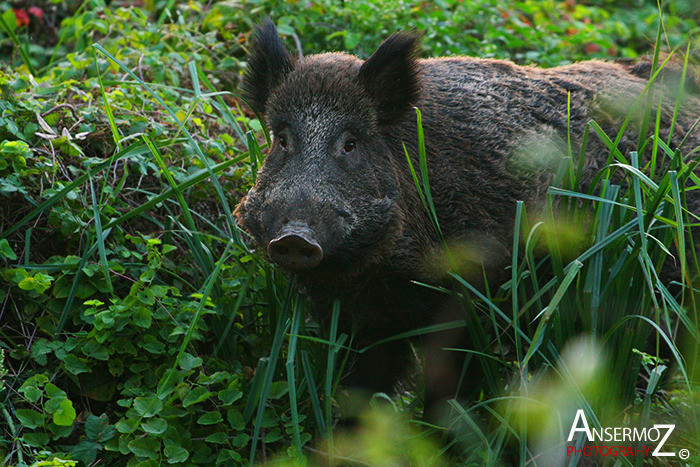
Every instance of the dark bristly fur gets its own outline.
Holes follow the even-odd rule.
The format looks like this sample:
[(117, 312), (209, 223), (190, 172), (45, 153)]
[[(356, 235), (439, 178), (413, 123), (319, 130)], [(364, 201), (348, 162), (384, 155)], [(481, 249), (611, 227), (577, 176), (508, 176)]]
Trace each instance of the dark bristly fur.
[[(380, 46), (370, 59), (361, 66), (359, 73), (359, 80), (365, 87), (370, 95), (379, 105), (379, 124), (390, 123), (405, 114), (418, 99), (420, 91), (417, 73), (418, 71), (414, 64), (418, 40), (418, 36), (412, 33), (400, 32), (392, 35)], [(402, 91), (388, 93), (384, 90), (393, 88)]]
[(284, 47), (275, 26), (268, 17), (260, 27), (255, 30), (255, 37), (250, 50), (247, 73), (242, 88), (243, 98), (255, 109), (264, 109), (271, 90), (275, 88), (283, 78), (293, 67), (294, 59)]
[[(359, 348), (404, 332), (460, 316), (447, 296), (415, 283), (442, 284), (439, 253), (442, 244), (417, 193), (403, 149), (406, 145), (414, 167), (419, 167), (415, 105), (422, 111), (430, 184), (440, 226), (448, 244), (468, 245), (475, 268), (471, 279), (482, 277), (482, 266), (490, 273), (502, 270), (512, 242), (515, 202), (522, 200), (528, 207), (540, 207), (564, 154), (569, 130), (574, 154), (578, 154), (585, 126), (593, 119), (613, 138), (647, 82), (621, 64), (593, 61), (550, 69), (517, 66), (512, 62), (464, 57), (416, 59), (417, 35), (403, 32), (390, 37), (366, 62), (342, 52), (313, 55), (294, 61), (282, 44), (270, 20), (256, 30), (243, 86), (244, 97), (266, 120), (274, 141), (256, 184), (236, 210), (241, 224), (264, 250), (290, 237), (293, 241), (275, 253), (283, 258), (289, 246), (310, 245), (313, 268), (291, 268), (309, 297), (318, 318), (324, 323), (334, 299), (341, 299), (341, 333), (357, 331), (355, 343)], [(469, 344), (459, 330), (426, 336), (426, 410), (454, 394), (464, 354), (441, 349)], [(396, 340), (373, 348), (356, 359), (345, 382), (372, 391), (389, 391), (410, 360), (406, 340)], [(686, 94), (673, 134), (672, 147), (687, 137), (685, 151), (700, 146), (700, 127), (687, 134), (700, 112), (700, 99)], [(588, 142), (582, 176), (584, 188), (602, 168), (610, 151), (593, 135)], [(618, 145), (623, 155), (636, 150), (638, 119), (632, 119), (631, 126)], [(675, 97), (671, 96), (662, 104), (661, 138), (667, 142)], [(471, 365), (466, 381), (477, 381), (478, 369)], [(689, 200), (690, 209), (699, 210), (697, 201)], [(570, 118), (566, 113), (570, 93)]]

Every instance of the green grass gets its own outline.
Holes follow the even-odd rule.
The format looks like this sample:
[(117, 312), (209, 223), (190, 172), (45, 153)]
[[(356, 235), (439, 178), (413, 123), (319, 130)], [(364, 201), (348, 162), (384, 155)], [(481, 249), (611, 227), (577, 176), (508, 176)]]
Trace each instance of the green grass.
[[(620, 135), (606, 135), (594, 121), (587, 126), (583, 145), (597, 137), (607, 143), (614, 170), (627, 174), (621, 186), (606, 169), (586, 191), (580, 182), (582, 150), (570, 149), (542, 216), (519, 206), (509, 279), (482, 294), (455, 270), (451, 273), (478, 348), (466, 350), (485, 370), (480, 396), (470, 404), (450, 403), (454, 415), (449, 449), (419, 421), (421, 376), (406, 379), (398, 395), (375, 395), (376, 410), (363, 415), (357, 433), (337, 431), (340, 375), (353, 348), (353, 336), (338, 333), (338, 304), (327, 330), (307, 317), (305, 302), (294, 285), (249, 249), (246, 235), (237, 228), (231, 208), (254, 181), (268, 141), (258, 122), (232, 94), (245, 54), (245, 37), (256, 18), (272, 7), (267, 1), (250, 10), (223, 1), (202, 12), (203, 3), (158, 2), (154, 12), (132, 8), (104, 9), (91, 1), (66, 14), (55, 42), (29, 42), (28, 30), (11, 26), (8, 6), (2, 2), (9, 51), (0, 70), (0, 305), (0, 464), (27, 465), (54, 458), (109, 465), (307, 463), (357, 461), (376, 465), (394, 462), (499, 464), (547, 459), (565, 440), (576, 409), (584, 409), (592, 426), (648, 426), (665, 421), (678, 424), (671, 447), (698, 453), (698, 375), (697, 256), (684, 254), (697, 213), (688, 212), (686, 196), (700, 184), (695, 172), (697, 148), (675, 151), (659, 138), (658, 106), (647, 92), (639, 147), (652, 146), (651, 163), (615, 150)], [(626, 10), (581, 5), (569, 13), (553, 2), (482, 2), (466, 7), (458, 1), (435, 4), (400, 2), (390, 9), (368, 1), (355, 9), (324, 1), (301, 13), (295, 3), (278, 3), (275, 18), (288, 41), (297, 33), (307, 53), (339, 47), (366, 56), (389, 31), (412, 25), (424, 31), (426, 54), (471, 53), (553, 65), (592, 56), (635, 56), (638, 30), (693, 57), (693, 47), (684, 43), (697, 27), (678, 6), (664, 6), (666, 29), (655, 29), (653, 4), (643, 3), (625, 24)], [(438, 231), (425, 158), (413, 167), (414, 181)], [(658, 266), (667, 259), (673, 244), (682, 280), (672, 285), (658, 280)], [(462, 323), (449, 323), (411, 331), (413, 337)]]

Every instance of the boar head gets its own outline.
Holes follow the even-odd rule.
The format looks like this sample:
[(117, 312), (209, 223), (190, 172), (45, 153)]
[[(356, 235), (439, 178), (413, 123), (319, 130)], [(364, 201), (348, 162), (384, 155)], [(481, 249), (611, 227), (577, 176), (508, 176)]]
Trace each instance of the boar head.
[(411, 109), (419, 94), (419, 83), (415, 57), (417, 36), (401, 32), (388, 38), (366, 62), (344, 53), (328, 53), (295, 59), (284, 47), (273, 23), (268, 19), (254, 34), (242, 87), (242, 96), (264, 120), (271, 135), (272, 145), (254, 186), (235, 211), (241, 225), (267, 253), (272, 261), (287, 270), (303, 276), (358, 271), (381, 260), (392, 249), (392, 243), (401, 232), (405, 216), (402, 211), (399, 166), (407, 159), (392, 129), (411, 118)]

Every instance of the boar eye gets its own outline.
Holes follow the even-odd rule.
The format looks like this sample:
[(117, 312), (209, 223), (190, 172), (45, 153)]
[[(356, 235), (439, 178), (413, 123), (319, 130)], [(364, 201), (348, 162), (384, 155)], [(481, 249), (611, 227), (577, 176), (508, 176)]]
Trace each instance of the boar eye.
[(356, 147), (356, 142), (353, 140), (349, 140), (344, 143), (343, 150), (344, 153), (348, 154), (354, 151)]
[(278, 137), (279, 145), (283, 148), (287, 148), (287, 143), (288, 145), (287, 139), (285, 136), (281, 135)]

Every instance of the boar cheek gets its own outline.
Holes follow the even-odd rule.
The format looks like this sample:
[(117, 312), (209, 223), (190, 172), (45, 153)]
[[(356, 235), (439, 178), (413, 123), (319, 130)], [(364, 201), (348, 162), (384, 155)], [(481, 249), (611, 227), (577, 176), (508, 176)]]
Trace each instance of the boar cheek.
[(256, 243), (261, 244), (261, 235), (260, 222), (256, 207), (254, 205), (254, 198), (251, 198), (251, 194), (249, 191), (249, 194), (243, 197), (234, 210), (233, 214), (239, 227), (252, 236)]

